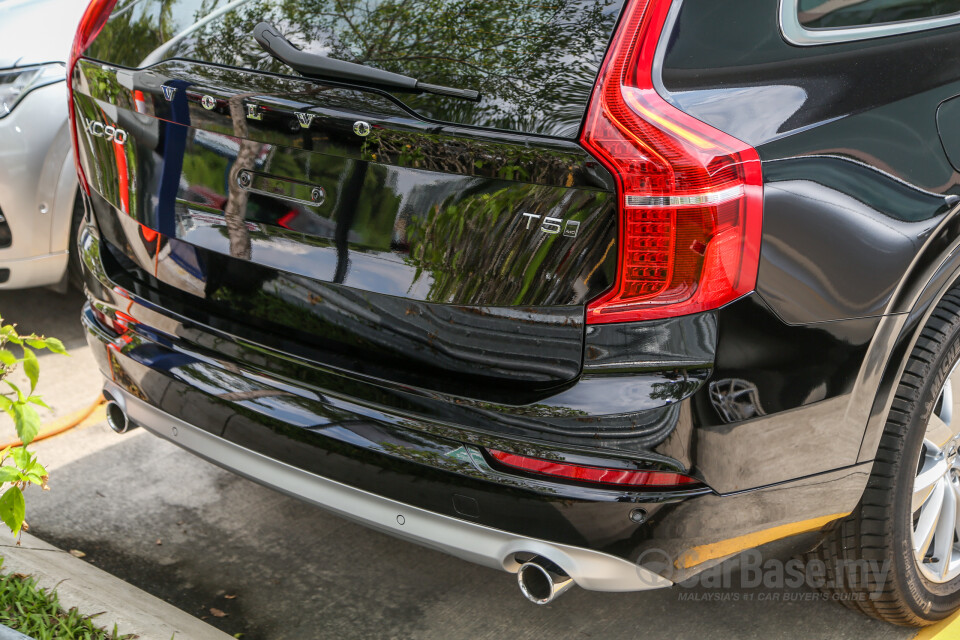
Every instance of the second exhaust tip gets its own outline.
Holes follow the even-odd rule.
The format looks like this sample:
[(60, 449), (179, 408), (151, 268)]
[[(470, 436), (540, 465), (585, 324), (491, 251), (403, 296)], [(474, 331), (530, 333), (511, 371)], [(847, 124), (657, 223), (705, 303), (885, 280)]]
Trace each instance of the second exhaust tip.
[(539, 605), (545, 605), (550, 603), (574, 585), (572, 578), (557, 565), (549, 560), (539, 556), (522, 564), (517, 573), (518, 583), (522, 593), (528, 600)]

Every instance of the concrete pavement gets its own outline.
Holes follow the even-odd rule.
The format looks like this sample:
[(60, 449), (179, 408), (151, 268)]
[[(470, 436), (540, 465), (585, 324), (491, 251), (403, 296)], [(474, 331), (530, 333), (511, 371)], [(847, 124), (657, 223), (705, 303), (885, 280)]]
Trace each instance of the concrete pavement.
[[(33, 332), (61, 339), (71, 356), (67, 357), (42, 350), (37, 351), (41, 374), (37, 390), (53, 411), (37, 407), (43, 423), (47, 424), (56, 418), (89, 406), (101, 389), (103, 384), (95, 374), (96, 367), (79, 324), (79, 313), (85, 297), (79, 292), (71, 290), (68, 294), (61, 295), (45, 289), (19, 291), (0, 291), (0, 313), (4, 324), (15, 323), (20, 334)], [(0, 411), (0, 444), (17, 438), (11, 419)], [(29, 385), (25, 376), (19, 369), (9, 379), (26, 391)]]
[(207, 640), (229, 640), (230, 636), (189, 615), (154, 596), (132, 587), (127, 583), (71, 555), (68, 551), (56, 548), (24, 532), (18, 545), (0, 535), (0, 553), (3, 559), (3, 572), (22, 573), (35, 579), (38, 587), (56, 592), (61, 607), (65, 609), (75, 608), (84, 615), (92, 617), (96, 624), (111, 633), (115, 628), (120, 635), (130, 634), (142, 639), (156, 638), (166, 640), (189, 640), (200, 638)]

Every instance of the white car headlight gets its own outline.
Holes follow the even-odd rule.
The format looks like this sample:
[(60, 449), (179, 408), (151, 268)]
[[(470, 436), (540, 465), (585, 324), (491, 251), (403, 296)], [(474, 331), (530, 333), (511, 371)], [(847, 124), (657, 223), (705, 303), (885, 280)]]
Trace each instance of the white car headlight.
[(6, 117), (15, 107), (30, 91), (65, 79), (65, 65), (61, 63), (52, 63), (42, 65), (0, 70), (0, 118)]

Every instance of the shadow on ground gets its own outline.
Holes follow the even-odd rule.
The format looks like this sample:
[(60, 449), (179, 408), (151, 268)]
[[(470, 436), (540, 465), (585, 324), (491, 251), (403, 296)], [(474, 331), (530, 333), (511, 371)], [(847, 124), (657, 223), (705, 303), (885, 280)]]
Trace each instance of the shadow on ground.
[(71, 289), (65, 294), (60, 294), (48, 289), (28, 289), (26, 290), (0, 290), (0, 313), (5, 323), (16, 323), (21, 333), (36, 333), (59, 338), (69, 350), (87, 346), (80, 320), (80, 311), (86, 299), (81, 292)]

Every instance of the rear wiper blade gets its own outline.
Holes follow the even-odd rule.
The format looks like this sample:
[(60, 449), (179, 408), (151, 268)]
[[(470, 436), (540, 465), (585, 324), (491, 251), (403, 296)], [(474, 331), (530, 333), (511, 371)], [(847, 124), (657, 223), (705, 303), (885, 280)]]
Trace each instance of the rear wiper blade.
[(423, 83), (414, 78), (321, 55), (308, 53), (298, 49), (282, 36), (276, 26), (262, 21), (254, 27), (253, 36), (265, 51), (303, 75), (311, 78), (343, 80), (409, 92), (424, 92), (476, 101), (480, 100), (480, 94), (476, 91)]

